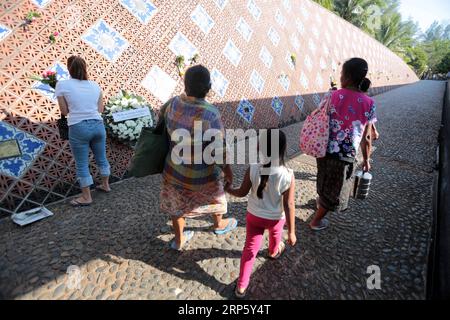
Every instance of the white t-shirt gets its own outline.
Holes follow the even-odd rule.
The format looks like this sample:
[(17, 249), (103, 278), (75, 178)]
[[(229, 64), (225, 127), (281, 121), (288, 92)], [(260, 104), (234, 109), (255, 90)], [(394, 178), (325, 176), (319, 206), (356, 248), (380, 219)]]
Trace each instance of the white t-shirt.
[(101, 93), (101, 89), (96, 82), (87, 80), (70, 79), (66, 80), (58, 81), (56, 87), (55, 92), (57, 97), (64, 97), (68, 105), (69, 113), (67, 119), (69, 126), (76, 124), (84, 120), (103, 120), (98, 110), (98, 103)]
[(270, 220), (280, 220), (285, 218), (285, 215), (283, 203), (283, 193), (287, 191), (290, 187), (293, 174), (293, 170), (282, 166), (271, 168), (272, 173), (269, 177), (265, 188), (263, 191), (263, 199), (258, 199), (257, 192), (261, 176), (260, 172), (262, 165), (257, 164), (255, 165), (250, 165), (250, 178), (252, 185), (250, 192), (247, 208), (248, 212), (258, 217)]

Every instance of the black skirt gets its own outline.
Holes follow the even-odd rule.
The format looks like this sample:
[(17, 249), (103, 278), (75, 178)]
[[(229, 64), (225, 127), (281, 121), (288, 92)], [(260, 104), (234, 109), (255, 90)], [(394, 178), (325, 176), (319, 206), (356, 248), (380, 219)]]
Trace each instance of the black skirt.
[(348, 209), (349, 198), (353, 189), (354, 181), (354, 174), (356, 167), (356, 161), (344, 161), (327, 154), (326, 157), (317, 159), (317, 167), (318, 171), (317, 178), (317, 192), (319, 196), (319, 204), (328, 211), (341, 212)]

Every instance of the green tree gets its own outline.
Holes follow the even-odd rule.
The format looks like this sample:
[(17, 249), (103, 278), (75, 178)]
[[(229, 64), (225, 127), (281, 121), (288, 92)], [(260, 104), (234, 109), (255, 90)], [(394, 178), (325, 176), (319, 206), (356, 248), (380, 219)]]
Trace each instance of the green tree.
[(445, 73), (445, 74), (449, 72), (450, 70), (450, 52), (447, 52), (447, 53), (443, 58), (439, 64), (437, 66), (437, 71), (440, 73)]
[(331, 11), (333, 11), (334, 7), (334, 0), (313, 0), (325, 8)]
[(412, 47), (407, 47), (405, 51), (404, 57), (405, 63), (406, 61), (420, 78), (423, 74), (424, 74), (428, 67), (427, 66), (427, 62), (428, 58), (426, 53), (422, 48), (421, 46), (416, 46)]

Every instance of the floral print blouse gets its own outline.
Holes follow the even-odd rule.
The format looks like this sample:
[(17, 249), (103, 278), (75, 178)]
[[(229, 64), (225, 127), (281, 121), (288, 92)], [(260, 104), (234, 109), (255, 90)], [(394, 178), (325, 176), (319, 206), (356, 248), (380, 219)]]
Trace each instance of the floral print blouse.
[(333, 92), (331, 97), (330, 120), (330, 137), (328, 145), (328, 153), (332, 155), (337, 155), (342, 159), (355, 159), (359, 149), (360, 144), (362, 140), (366, 125), (369, 123), (375, 123), (377, 120), (375, 113), (376, 106), (373, 99), (362, 93), (346, 89), (342, 89)]

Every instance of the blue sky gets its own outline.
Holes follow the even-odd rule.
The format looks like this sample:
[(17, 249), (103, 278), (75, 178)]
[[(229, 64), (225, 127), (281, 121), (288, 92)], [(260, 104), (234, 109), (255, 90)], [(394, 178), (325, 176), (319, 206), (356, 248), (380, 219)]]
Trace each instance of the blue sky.
[(443, 21), (447, 21), (447, 23), (450, 23), (450, 0), (401, 0), (401, 6), (400, 10), (404, 19), (406, 20), (409, 17), (418, 22), (422, 30), (424, 31), (432, 24), (434, 20)]

